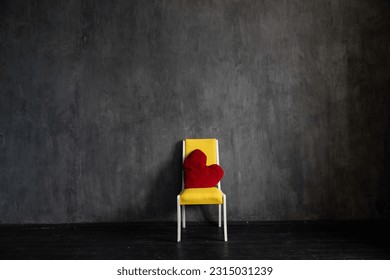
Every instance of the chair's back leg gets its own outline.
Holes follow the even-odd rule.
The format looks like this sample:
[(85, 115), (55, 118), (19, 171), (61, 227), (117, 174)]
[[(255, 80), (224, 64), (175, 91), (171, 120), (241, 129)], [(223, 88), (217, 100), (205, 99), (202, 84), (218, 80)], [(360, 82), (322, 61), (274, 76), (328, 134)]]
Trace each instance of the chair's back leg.
[(186, 228), (186, 216), (185, 205), (182, 205), (182, 227), (185, 228)]
[(218, 211), (219, 209), (218, 214), (218, 218), (219, 216), (218, 223), (218, 227), (221, 227), (221, 210), (222, 206), (220, 203), (218, 206)]

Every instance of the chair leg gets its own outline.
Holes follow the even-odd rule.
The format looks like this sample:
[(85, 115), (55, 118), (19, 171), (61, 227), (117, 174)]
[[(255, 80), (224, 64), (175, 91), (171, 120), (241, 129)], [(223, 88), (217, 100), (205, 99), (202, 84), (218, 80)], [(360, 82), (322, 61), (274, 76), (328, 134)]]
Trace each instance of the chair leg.
[(180, 242), (181, 240), (181, 214), (180, 199), (180, 195), (178, 195), (177, 198), (177, 242)]
[(219, 211), (219, 215), (217, 216), (219, 216), (218, 223), (218, 227), (221, 227), (221, 210), (222, 206), (220, 203), (218, 206)]
[(224, 193), (223, 198), (223, 203), (224, 201), (223, 205), (224, 209), (223, 208), (224, 220), (224, 240), (225, 242), (228, 241), (227, 228), (227, 219), (226, 204), (227, 206), (226, 200), (226, 196)]
[(182, 205), (182, 227), (185, 228), (186, 228), (186, 218), (185, 205)]

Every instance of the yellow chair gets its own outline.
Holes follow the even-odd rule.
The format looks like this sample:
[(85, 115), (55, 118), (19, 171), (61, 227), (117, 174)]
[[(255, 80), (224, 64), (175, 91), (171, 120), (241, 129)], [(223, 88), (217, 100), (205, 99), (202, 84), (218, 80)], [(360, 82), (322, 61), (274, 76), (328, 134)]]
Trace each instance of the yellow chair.
[[(184, 178), (184, 172), (182, 175), (182, 191), (177, 197), (177, 242), (181, 242), (181, 223), (183, 228), (186, 228), (185, 209), (185, 205), (198, 205), (213, 204), (218, 205), (219, 211), (219, 217), (218, 226), (221, 227), (221, 205), (223, 205), (224, 235), (224, 241), (228, 241), (227, 232), (227, 225), (226, 202), (226, 195), (221, 190), (221, 183), (219, 182), (216, 187), (206, 188), (193, 188), (185, 189)], [(215, 164), (219, 164), (218, 140), (214, 138), (212, 139), (187, 139), (183, 140), (183, 161), (190, 153), (196, 149), (202, 150), (207, 155), (207, 165)]]

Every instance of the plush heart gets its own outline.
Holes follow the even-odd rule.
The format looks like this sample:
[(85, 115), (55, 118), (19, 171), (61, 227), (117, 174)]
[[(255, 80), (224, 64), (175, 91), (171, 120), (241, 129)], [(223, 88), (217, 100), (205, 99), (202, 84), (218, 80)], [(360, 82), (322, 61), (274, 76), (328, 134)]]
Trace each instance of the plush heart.
[(224, 174), (223, 169), (219, 165), (215, 164), (208, 166), (206, 165), (207, 157), (201, 150), (197, 149), (192, 152), (185, 158), (183, 166), (184, 167), (185, 185), (186, 188), (204, 188), (213, 187), (217, 185), (222, 178)]

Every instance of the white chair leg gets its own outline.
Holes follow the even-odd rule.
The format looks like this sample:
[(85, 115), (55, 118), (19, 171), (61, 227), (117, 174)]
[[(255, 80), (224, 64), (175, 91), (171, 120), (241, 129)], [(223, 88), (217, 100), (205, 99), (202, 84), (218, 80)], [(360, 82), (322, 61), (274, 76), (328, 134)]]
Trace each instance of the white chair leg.
[(218, 206), (219, 212), (218, 227), (221, 227), (221, 210), (222, 206), (220, 203)]
[(226, 196), (224, 193), (223, 198), (223, 203), (224, 201), (223, 205), (224, 223), (224, 240), (225, 242), (228, 241), (227, 228), (227, 219), (226, 204), (227, 204), (226, 201)]
[(182, 205), (182, 227), (185, 228), (186, 228), (186, 218), (185, 205)]
[(178, 195), (177, 198), (177, 242), (180, 242), (181, 240), (181, 214), (180, 199), (180, 195)]

